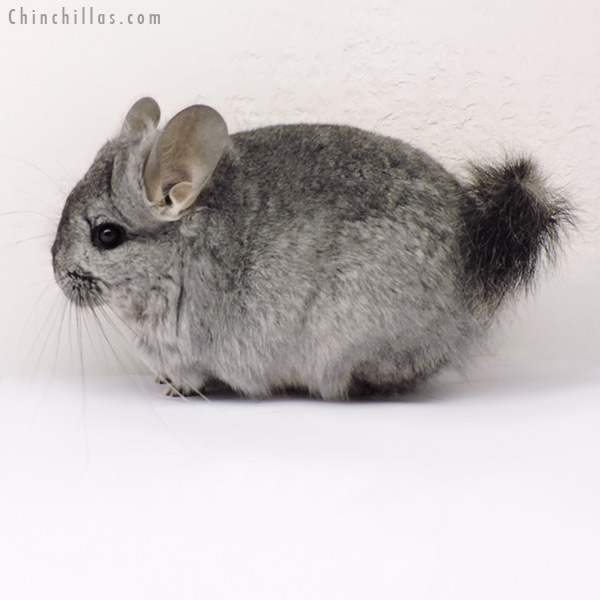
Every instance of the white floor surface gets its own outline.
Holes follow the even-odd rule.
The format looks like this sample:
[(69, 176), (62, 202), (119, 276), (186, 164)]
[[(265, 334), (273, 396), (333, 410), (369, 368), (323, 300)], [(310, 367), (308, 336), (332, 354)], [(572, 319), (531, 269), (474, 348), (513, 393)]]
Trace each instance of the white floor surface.
[(327, 599), (594, 600), (600, 597), (600, 368), (578, 365), (489, 362), (467, 376), (449, 375), (400, 400), (344, 404), (326, 403), (297, 396), (252, 402), (218, 393), (209, 401), (167, 398), (151, 379), (95, 378), (40, 383), (0, 381), (0, 597), (6, 600), (37, 599)]

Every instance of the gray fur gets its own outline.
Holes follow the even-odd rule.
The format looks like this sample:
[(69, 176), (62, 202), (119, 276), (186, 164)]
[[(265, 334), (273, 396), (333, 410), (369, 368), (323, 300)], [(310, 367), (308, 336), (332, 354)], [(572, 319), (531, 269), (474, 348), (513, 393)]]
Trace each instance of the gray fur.
[[(490, 322), (489, 298), (474, 289), (479, 284), (467, 265), (465, 206), (473, 200), (473, 190), (464, 186), (429, 156), (398, 140), (343, 126), (295, 125), (269, 127), (231, 135), (219, 164), (191, 210), (176, 222), (161, 221), (149, 210), (142, 180), (143, 165), (159, 132), (126, 133), (102, 147), (91, 168), (67, 199), (53, 249), (55, 277), (69, 298), (82, 305), (106, 303), (120, 315), (136, 333), (141, 350), (156, 372), (167, 376), (183, 394), (201, 390), (214, 377), (246, 395), (263, 395), (278, 389), (301, 388), (326, 398), (339, 398), (356, 391), (409, 389), (447, 364), (459, 361)], [(126, 231), (129, 239), (113, 250), (99, 250), (90, 243), (90, 228), (102, 222), (119, 223)]]

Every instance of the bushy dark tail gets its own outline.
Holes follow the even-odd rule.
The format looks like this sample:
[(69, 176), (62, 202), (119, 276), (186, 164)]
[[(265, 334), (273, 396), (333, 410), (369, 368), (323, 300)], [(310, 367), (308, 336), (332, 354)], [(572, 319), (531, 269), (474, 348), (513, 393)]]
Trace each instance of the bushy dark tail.
[(522, 287), (528, 287), (531, 283), (541, 260), (554, 260), (564, 229), (574, 222), (571, 207), (565, 199), (548, 189), (535, 163), (526, 158), (519, 158), (498, 166), (474, 166), (472, 170), (472, 182), (469, 188), (468, 200), (463, 210), (465, 229), (464, 249), (468, 275), (474, 279), (479, 298), (493, 314), (504, 298)]

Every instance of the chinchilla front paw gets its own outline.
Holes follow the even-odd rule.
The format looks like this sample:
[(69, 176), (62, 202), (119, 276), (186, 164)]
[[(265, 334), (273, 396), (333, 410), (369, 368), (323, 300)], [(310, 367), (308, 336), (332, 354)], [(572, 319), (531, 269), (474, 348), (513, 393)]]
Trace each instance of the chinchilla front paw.
[(159, 383), (167, 384), (166, 395), (175, 397), (181, 397), (198, 396), (203, 395), (206, 386), (207, 378), (200, 374), (194, 372), (183, 375), (179, 374), (166, 376), (161, 374)]
[(183, 397), (198, 396), (203, 394), (203, 388), (201, 389), (193, 388), (189, 386), (185, 385), (178, 385), (169, 384), (169, 386), (165, 393), (167, 396), (174, 397)]

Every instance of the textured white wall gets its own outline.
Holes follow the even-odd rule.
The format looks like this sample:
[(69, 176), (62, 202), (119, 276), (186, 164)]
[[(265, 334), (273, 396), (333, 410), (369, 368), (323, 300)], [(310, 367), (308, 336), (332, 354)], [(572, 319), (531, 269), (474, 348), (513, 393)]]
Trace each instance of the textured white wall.
[[(0, 16), (1, 102), (0, 168), (5, 189), (0, 199), (0, 213), (21, 210), (43, 213), (1, 216), (0, 266), (2, 270), (0, 376), (9, 376), (25, 364), (34, 369), (38, 358), (70, 364), (70, 351), (55, 342), (60, 301), (52, 282), (48, 253), (54, 226), (45, 216), (56, 218), (69, 187), (83, 174), (101, 143), (116, 132), (130, 103), (148, 93), (160, 102), (165, 117), (194, 102), (209, 103), (222, 112), (232, 131), (273, 123), (302, 121), (347, 123), (402, 138), (427, 150), (457, 174), (468, 160), (500, 156), (504, 149), (529, 151), (539, 159), (554, 184), (568, 191), (581, 211), (582, 225), (558, 271), (540, 281), (538, 292), (508, 316), (496, 349), (501, 355), (599, 360), (600, 228), (598, 169), (600, 150), (600, 4), (595, 0), (453, 0), (422, 0), (254, 2), (226, 0), (216, 3), (143, 1), (94, 5), (98, 12), (161, 12), (161, 26), (10, 26), (5, 10)], [(49, 6), (31, 6), (41, 13)]]

